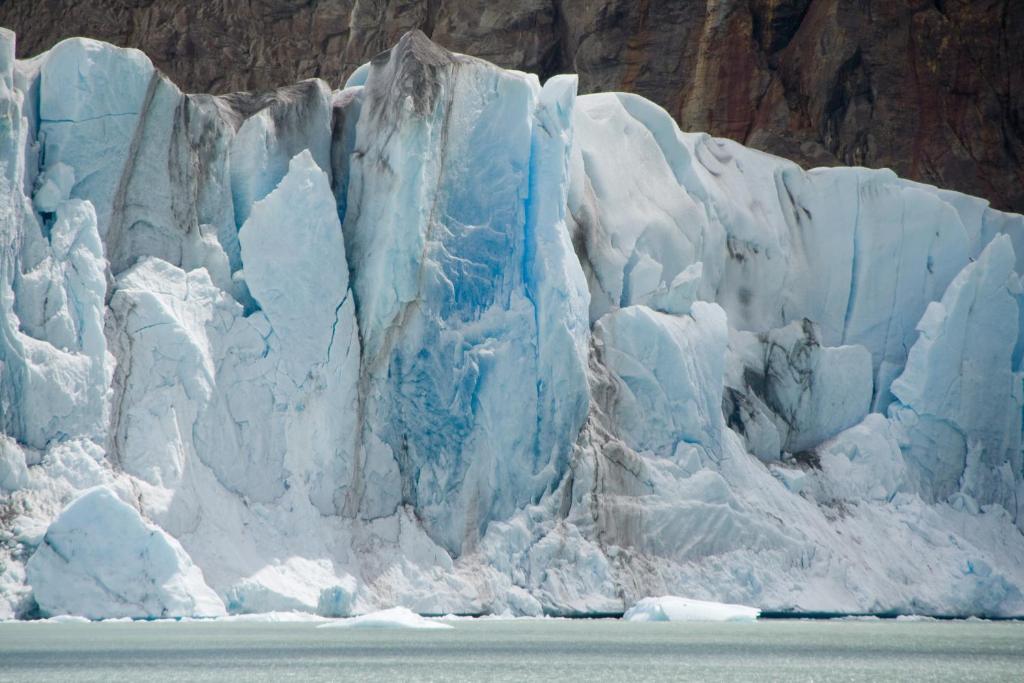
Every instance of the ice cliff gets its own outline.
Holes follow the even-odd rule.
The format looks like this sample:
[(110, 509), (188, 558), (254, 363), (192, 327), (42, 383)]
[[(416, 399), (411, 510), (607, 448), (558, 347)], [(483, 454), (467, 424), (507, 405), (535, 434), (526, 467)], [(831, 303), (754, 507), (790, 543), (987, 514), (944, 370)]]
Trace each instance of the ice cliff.
[(618, 614), (646, 596), (677, 594), (779, 610), (1024, 615), (1023, 289), (1024, 218), (990, 209), (985, 201), (860, 168), (802, 170), (792, 163), (699, 133), (682, 133), (665, 111), (637, 96), (612, 93), (577, 97), (575, 77), (538, 78), (448, 52), (414, 32), (356, 72), (341, 91), (314, 79), (266, 93), (184, 95), (139, 52), (84, 39), (67, 40), (31, 60), (15, 61), (13, 33), (0, 33), (0, 615), (175, 616), (299, 609), (336, 617), (399, 605), (421, 613)]

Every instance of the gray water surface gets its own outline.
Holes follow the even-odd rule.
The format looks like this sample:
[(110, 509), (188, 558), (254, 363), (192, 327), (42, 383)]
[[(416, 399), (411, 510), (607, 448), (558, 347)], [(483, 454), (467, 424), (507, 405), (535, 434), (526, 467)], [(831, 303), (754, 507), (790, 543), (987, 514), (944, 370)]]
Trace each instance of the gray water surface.
[(396, 681), (511, 680), (596, 681), (619, 680), (784, 681), (1024, 681), (1024, 622), (764, 621), (753, 623), (631, 623), (614, 620), (459, 620), (450, 631), (316, 629), (316, 623), (239, 623), (211, 622), (0, 624), (0, 681), (219, 680), (255, 681), (300, 680), (367, 680)]

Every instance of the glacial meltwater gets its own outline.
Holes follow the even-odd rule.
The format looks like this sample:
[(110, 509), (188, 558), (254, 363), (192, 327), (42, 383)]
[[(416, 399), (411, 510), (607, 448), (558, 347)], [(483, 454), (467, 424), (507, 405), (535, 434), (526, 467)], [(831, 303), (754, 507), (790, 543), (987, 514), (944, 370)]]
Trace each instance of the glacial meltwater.
[(317, 623), (191, 622), (80, 623), (0, 623), (0, 681), (217, 680), (378, 680), (382, 681), (523, 680), (579, 681), (634, 680), (767, 681), (941, 681), (1020, 681), (1024, 675), (1024, 622), (864, 620), (764, 620), (748, 623), (629, 623), (617, 620), (511, 620), (461, 619), (448, 621), (455, 628), (439, 630), (358, 630), (319, 628)]

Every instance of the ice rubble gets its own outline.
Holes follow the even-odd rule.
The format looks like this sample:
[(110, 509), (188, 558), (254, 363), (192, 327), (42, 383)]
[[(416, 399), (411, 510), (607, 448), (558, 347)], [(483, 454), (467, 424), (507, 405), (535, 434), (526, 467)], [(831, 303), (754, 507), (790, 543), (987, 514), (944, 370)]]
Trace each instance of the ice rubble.
[[(973, 198), (899, 179), (889, 171), (846, 168), (810, 170), (703, 134), (680, 132), (666, 112), (637, 96), (609, 93), (577, 97), (575, 77), (536, 78), (445, 51), (414, 32), (356, 72), (341, 91), (315, 79), (266, 93), (184, 95), (136, 51), (73, 38), (30, 60), (15, 61), (13, 33), (0, 33), (0, 617), (66, 612), (144, 616), (207, 614), (219, 601), (232, 614), (297, 610), (342, 618), (396, 604), (419, 613), (619, 614), (647, 596), (680, 594), (771, 609), (1000, 615), (1024, 613), (1024, 491), (1021, 454), (1024, 220)], [(111, 596), (85, 604), (62, 590), (132, 569), (171, 577), (173, 599), (158, 591), (144, 601), (115, 580)], [(111, 546), (106, 520), (133, 538), (151, 538), (172, 563), (103, 565), (135, 546)], [(98, 539), (58, 562), (50, 542), (70, 525)], [(83, 520), (83, 499), (98, 510)]]
[(760, 614), (760, 609), (741, 605), (695, 600), (675, 596), (643, 598), (626, 611), (623, 618), (627, 621), (639, 622), (664, 621), (700, 621), (743, 622), (756, 620)]

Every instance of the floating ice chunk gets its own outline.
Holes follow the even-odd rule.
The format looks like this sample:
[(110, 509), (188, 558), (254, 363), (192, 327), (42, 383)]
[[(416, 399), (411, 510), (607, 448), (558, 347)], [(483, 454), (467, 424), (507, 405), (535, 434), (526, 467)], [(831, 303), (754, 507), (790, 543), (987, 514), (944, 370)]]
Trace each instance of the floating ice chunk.
[(761, 609), (741, 605), (695, 600), (676, 596), (646, 597), (634, 604), (623, 616), (623, 620), (640, 622), (649, 621), (718, 621), (722, 622), (753, 621), (759, 617)]
[(337, 584), (321, 590), (317, 606), (317, 613), (326, 617), (348, 617), (352, 611), (357, 586), (356, 581), (353, 577), (349, 576)]
[[(18, 624), (34, 626), (39, 625), (65, 624), (74, 623), (89, 624), (94, 622), (84, 617), (73, 615), (58, 615), (56, 616), (40, 619), (28, 619), (30, 620), (0, 618), (0, 624), (7, 625)], [(106, 621), (122, 621), (119, 619), (113, 620), (103, 620)], [(125, 621), (132, 621), (129, 618)]]
[(938, 620), (934, 617), (916, 614), (908, 614), (904, 615), (899, 615), (895, 618), (897, 622), (933, 622)]
[(38, 623), (49, 623), (53, 624), (64, 623), (92, 623), (90, 619), (84, 617), (73, 615), (59, 615), (51, 617), (42, 620)]
[(143, 520), (136, 510), (120, 500), (108, 487), (97, 487), (87, 491), (68, 505), (48, 529), (42, 543), (27, 563), (28, 580), (41, 613), (48, 616), (71, 614), (96, 619), (119, 617), (155, 618), (185, 616), (218, 616), (226, 614), (221, 600), (205, 583), (201, 572), (176, 540), (157, 527)]
[(327, 617), (300, 611), (274, 611), (272, 612), (232, 615), (217, 618), (217, 622), (242, 623), (321, 623), (329, 621)]
[(292, 557), (282, 562), (270, 564), (231, 587), (227, 592), (227, 606), (232, 613), (263, 613), (289, 611), (316, 613), (326, 617), (346, 617), (350, 615), (357, 585), (356, 580), (350, 576), (337, 577), (325, 563), (299, 557)]
[(321, 624), (317, 628), (381, 629), (449, 629), (454, 628), (449, 624), (425, 618), (404, 607), (396, 607), (346, 619)]

